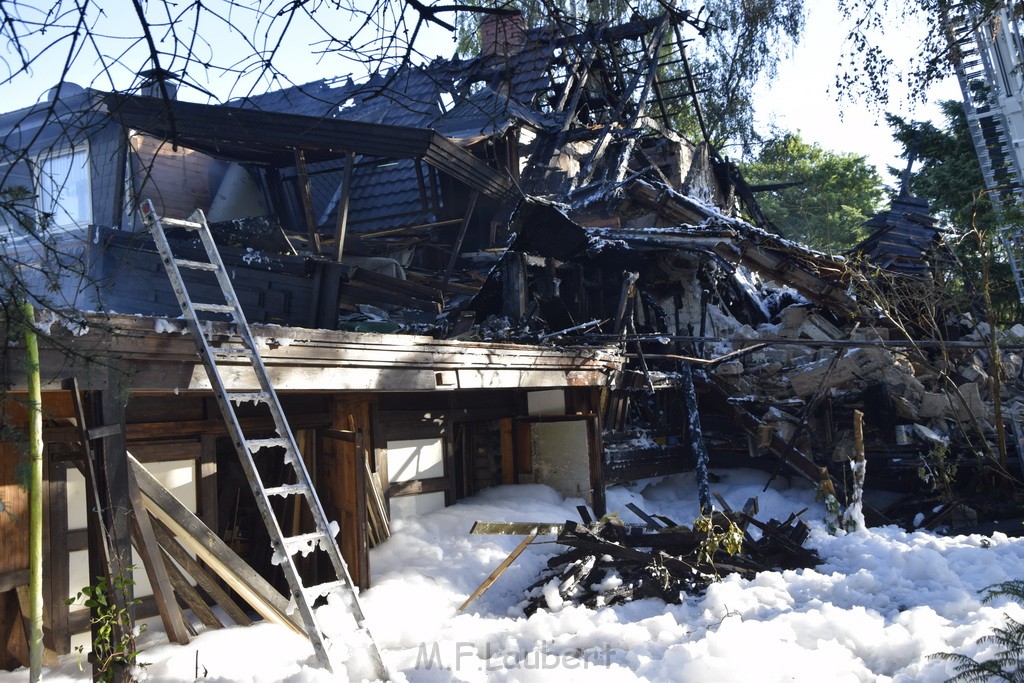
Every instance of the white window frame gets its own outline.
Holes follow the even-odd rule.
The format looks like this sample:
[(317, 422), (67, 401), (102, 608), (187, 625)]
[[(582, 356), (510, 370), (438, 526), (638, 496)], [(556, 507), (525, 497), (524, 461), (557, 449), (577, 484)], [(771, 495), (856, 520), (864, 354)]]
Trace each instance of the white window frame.
[[(40, 218), (47, 214), (52, 214), (52, 221), (47, 228), (51, 235), (87, 228), (93, 221), (91, 160), (89, 144), (83, 143), (77, 145), (44, 152), (36, 156), (33, 163), (34, 179), (37, 197), (37, 208)], [(68, 155), (72, 158), (67, 177), (59, 180), (47, 176), (47, 165)], [(76, 183), (75, 192), (79, 198), (73, 214), (62, 200), (70, 183)], [(51, 186), (57, 184), (57, 194), (54, 198)], [(76, 172), (84, 173), (84, 178), (76, 178)], [(74, 161), (78, 155), (82, 155), (82, 161)], [(53, 204), (58, 208), (52, 209)]]

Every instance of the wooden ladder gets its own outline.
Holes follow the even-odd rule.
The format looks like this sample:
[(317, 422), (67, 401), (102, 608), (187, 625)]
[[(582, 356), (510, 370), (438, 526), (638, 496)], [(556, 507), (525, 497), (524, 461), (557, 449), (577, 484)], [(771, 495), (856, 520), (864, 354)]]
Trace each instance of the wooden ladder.
[[(150, 229), (190, 332), (193, 337), (240, 461), (271, 540), (274, 563), (281, 566), (288, 583), (295, 607), (300, 613), (306, 632), (323, 667), (337, 673), (345, 671), (332, 657), (330, 635), (324, 632), (314, 612), (317, 602), (330, 596), (340, 598), (357, 624), (360, 638), (365, 641), (376, 678), (386, 680), (388, 676), (379, 651), (366, 626), (365, 619), (350, 575), (336, 542), (337, 526), (327, 519), (269, 376), (202, 211), (197, 209), (186, 221), (159, 217), (151, 200), (146, 199), (140, 207), (144, 223)], [(283, 524), (271, 503), (270, 496), (299, 497), (313, 522), (312, 532), (289, 536), (282, 531)], [(236, 403), (253, 402), (266, 405), (273, 419), (276, 435), (272, 438), (255, 438), (244, 433), (236, 412)], [(165, 232), (165, 226), (193, 231), (199, 236), (207, 256), (206, 262), (174, 257)], [(213, 273), (219, 284), (223, 302), (192, 301), (181, 273), (183, 269)], [(300, 553), (325, 552), (334, 573), (330, 580), (306, 586), (293, 557)], [(259, 391), (235, 391), (226, 389), (218, 362), (249, 362), (258, 381)], [(211, 347), (205, 331), (218, 314), (233, 322), (242, 342), (242, 348), (222, 349)], [(268, 458), (281, 458), (294, 474), (294, 483), (266, 486), (256, 462), (266, 462)]]

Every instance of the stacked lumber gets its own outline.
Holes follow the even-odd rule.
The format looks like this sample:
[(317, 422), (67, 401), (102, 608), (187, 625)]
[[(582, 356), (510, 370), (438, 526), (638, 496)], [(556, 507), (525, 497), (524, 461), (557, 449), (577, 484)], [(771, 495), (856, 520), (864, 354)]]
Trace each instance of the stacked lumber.
[(652, 596), (670, 603), (681, 603), (685, 595), (700, 594), (724, 575), (737, 574), (749, 579), (760, 571), (818, 566), (819, 560), (816, 551), (802, 547), (810, 531), (796, 513), (784, 521), (772, 519), (764, 523), (753, 518), (756, 503), (741, 512), (713, 513), (710, 519), (712, 529), (719, 534), (732, 529), (743, 537), (741, 549), (731, 554), (710, 539), (707, 531), (679, 525), (664, 517), (648, 515), (634, 506), (629, 507), (646, 521), (646, 525), (626, 525), (616, 517), (607, 517), (588, 524), (569, 521), (564, 524), (555, 542), (570, 549), (548, 560), (548, 567), (527, 593), (526, 615), (543, 608), (556, 608), (564, 602), (592, 607), (619, 604)]

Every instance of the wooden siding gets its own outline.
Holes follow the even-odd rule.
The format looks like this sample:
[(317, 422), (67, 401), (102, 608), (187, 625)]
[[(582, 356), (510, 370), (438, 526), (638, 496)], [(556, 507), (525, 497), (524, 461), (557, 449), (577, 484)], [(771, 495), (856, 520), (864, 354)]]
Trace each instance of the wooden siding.
[(132, 171), (135, 195), (138, 199), (152, 199), (159, 214), (183, 219), (197, 207), (208, 210), (217, 185), (221, 179), (227, 164), (199, 152), (181, 146), (175, 150), (170, 142), (138, 134), (131, 138), (130, 144), (133, 151)]

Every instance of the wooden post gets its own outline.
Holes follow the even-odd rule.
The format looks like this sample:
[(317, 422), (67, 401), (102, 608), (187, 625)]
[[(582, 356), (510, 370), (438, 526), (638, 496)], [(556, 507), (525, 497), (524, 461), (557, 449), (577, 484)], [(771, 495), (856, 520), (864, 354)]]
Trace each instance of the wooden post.
[(604, 477), (603, 462), (602, 433), (599, 416), (595, 414), (587, 418), (588, 448), (589, 456), (590, 478), (592, 495), (591, 506), (597, 518), (603, 517), (607, 512)]
[(513, 437), (513, 422), (511, 418), (501, 418), (499, 421), (500, 441), (502, 472), (502, 484), (512, 484), (516, 483), (517, 468), (516, 468)]
[(683, 362), (680, 365), (680, 385), (688, 417), (689, 441), (695, 458), (700, 510), (702, 515), (707, 515), (711, 513), (711, 500), (708, 470), (708, 454), (703, 441), (701, 424), (699, 414), (695, 388), (692, 375), (692, 370), (689, 363)]
[(341, 193), (337, 210), (334, 257), (335, 261), (340, 262), (343, 254), (343, 248), (347, 227), (351, 190), (351, 180), (355, 156), (354, 152), (349, 152), (346, 157)]
[(506, 253), (502, 271), (503, 303), (502, 314), (510, 318), (514, 326), (520, 324), (525, 313), (527, 304), (526, 270), (525, 255), (521, 253), (511, 251)]
[(863, 413), (856, 409), (853, 413), (854, 451), (854, 458), (850, 465), (853, 478), (852, 492), (850, 504), (844, 516), (844, 523), (847, 529), (853, 531), (857, 531), (866, 529), (863, 510), (863, 495), (866, 470), (866, 463), (863, 434)]
[(458, 257), (473, 213), (479, 196), (479, 191), (474, 190), (469, 197), (467, 208), (461, 223), (459, 232), (456, 240), (453, 245), (443, 280), (443, 286), (447, 287), (449, 281)]
[(27, 404), (29, 416), (30, 506), (29, 560), (30, 612), (30, 636), (29, 640), (30, 680), (34, 683), (42, 679), (43, 645), (43, 508), (42, 500), (43, 480), (42, 404), (38, 345), (34, 326), (35, 320), (34, 309), (30, 303), (24, 302), (22, 306), (28, 390)]
[[(129, 497), (127, 452), (125, 446), (125, 405), (119, 394), (119, 386), (126, 380), (123, 372), (112, 364), (114, 360), (107, 358), (106, 388), (99, 392), (90, 392), (88, 396), (92, 414), (89, 423), (99, 425), (119, 425), (121, 430), (97, 442), (95, 452), (99, 493), (107, 528), (110, 534), (112, 571), (119, 571), (127, 576), (127, 569), (132, 563), (131, 537), (128, 511), (132, 508)], [(131, 593), (124, 597), (130, 602), (134, 597)]]
[(299, 183), (298, 187), (308, 230), (311, 251), (318, 256), (322, 253), (318, 234), (316, 230), (317, 224), (312, 202), (311, 189), (304, 152), (301, 148), (295, 148), (293, 152), (297, 175)]

